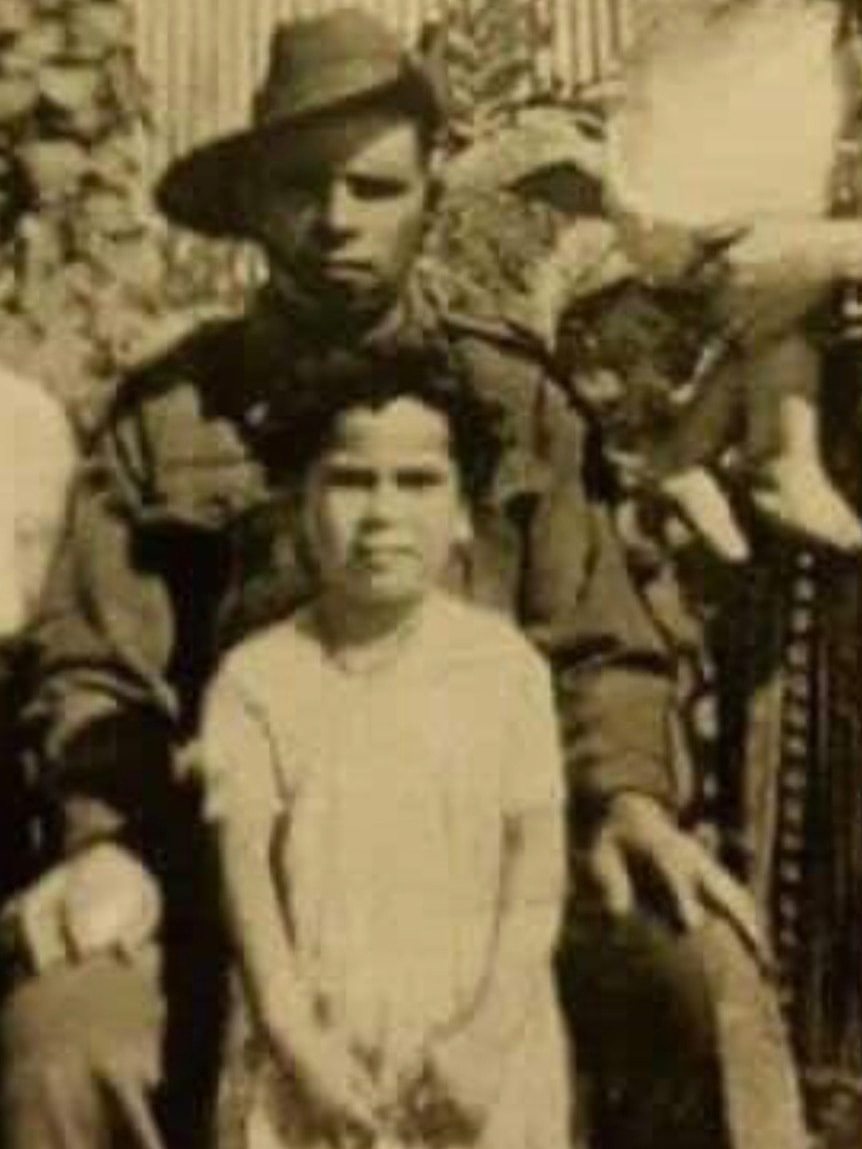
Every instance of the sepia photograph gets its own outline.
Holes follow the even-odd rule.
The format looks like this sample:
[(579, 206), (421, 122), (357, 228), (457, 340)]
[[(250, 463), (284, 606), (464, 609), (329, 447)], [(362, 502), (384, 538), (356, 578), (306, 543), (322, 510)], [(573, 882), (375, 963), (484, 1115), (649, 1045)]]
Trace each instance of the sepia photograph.
[(0, 1149), (859, 1149), (862, 1144), (862, 0), (0, 0)]

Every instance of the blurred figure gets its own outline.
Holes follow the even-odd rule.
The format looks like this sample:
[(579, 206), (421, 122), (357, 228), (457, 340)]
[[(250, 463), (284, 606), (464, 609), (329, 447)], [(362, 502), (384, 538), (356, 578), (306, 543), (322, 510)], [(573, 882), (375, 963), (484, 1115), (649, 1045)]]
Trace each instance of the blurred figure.
[(0, 366), (0, 440), (0, 568), (3, 572), (0, 588), (0, 637), (6, 638), (16, 633), (30, 616), (37, 601), (60, 533), (68, 491), (75, 464), (76, 452), (70, 427), (61, 406), (42, 387)]
[(0, 759), (3, 765), (0, 781), (0, 898), (5, 898), (24, 881), (33, 863), (33, 849), (37, 812), (35, 800), (25, 783), (24, 767), (16, 740), (20, 694), (21, 633), (31, 619), (58, 543), (77, 454), (73, 436), (61, 405), (39, 385), (5, 367), (0, 367), (0, 568)]

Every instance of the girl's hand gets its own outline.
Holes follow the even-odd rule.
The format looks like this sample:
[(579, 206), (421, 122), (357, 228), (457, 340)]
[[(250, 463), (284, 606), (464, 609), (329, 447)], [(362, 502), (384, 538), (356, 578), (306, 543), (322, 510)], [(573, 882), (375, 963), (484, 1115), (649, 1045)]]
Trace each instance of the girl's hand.
[(429, 1132), (442, 1134), (446, 1139), (459, 1140), (474, 1138), (482, 1131), (497, 1095), (502, 1070), (500, 1050), (478, 1040), (469, 1025), (434, 1045), (428, 1054), (425, 1071), (418, 1079), (411, 1093), (412, 1108)]
[(269, 1029), (270, 1040), (279, 1063), (296, 1083), (316, 1113), (336, 1131), (352, 1130), (371, 1137), (380, 1133), (377, 1117), (378, 1100), (371, 1076), (336, 1033), (316, 1020)]
[(463, 1104), (454, 1097), (429, 1062), (403, 1093), (398, 1116), (398, 1126), (408, 1132), (411, 1138), (418, 1136), (428, 1145), (448, 1145), (473, 1141), (481, 1129), (482, 1121), (478, 1114), (467, 1112)]

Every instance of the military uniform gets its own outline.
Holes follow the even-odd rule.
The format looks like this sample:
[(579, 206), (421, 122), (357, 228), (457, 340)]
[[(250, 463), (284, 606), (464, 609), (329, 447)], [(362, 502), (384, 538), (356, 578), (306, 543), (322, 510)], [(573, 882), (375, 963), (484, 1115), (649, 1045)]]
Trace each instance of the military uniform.
[[(75, 795), (102, 799), (112, 814), (146, 811), (151, 769), (134, 764), (128, 728), (147, 724), (173, 746), (194, 731), (197, 698), (222, 645), (301, 600), (304, 582), (280, 496), (267, 479), (266, 452), (290, 450), (290, 390), (314, 379), (315, 363), (333, 350), (331, 332), (317, 345), (264, 295), (248, 318), (207, 324), (125, 381), (79, 481), (67, 546), (32, 638), (37, 679), (29, 719), (43, 735), (50, 782), (70, 802), (69, 835), (74, 846), (108, 827), (88, 801), (86, 811), (74, 805)], [(540, 352), (512, 326), (473, 323), (465, 316), (441, 313), (416, 290), (408, 293), (398, 316), (367, 339), (438, 339), (472, 386), (500, 407), (505, 447), (490, 499), (480, 516), (475, 546), (449, 577), (453, 588), (518, 617), (555, 661), (581, 712), (621, 694), (624, 709), (611, 709), (599, 735), (573, 713), (570, 719), (572, 777), (595, 791), (631, 786), (673, 803), (666, 731), (669, 691), (667, 656), (631, 585), (603, 513), (588, 501), (583, 485), (582, 426), (552, 382)], [(150, 760), (153, 737), (137, 740)]]

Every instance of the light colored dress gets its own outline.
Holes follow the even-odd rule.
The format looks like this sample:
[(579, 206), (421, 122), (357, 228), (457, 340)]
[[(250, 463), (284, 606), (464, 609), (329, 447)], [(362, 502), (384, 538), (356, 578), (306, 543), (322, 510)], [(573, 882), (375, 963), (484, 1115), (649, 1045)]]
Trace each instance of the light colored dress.
[[(250, 788), (267, 810), (286, 815), (287, 831), (277, 850), (277, 879), (287, 899), (292, 939), (305, 979), (355, 1049), (392, 1071), (411, 1064), (430, 1036), (469, 1012), (481, 991), (493, 952), (505, 866), (506, 818), (528, 810), (563, 810), (562, 771), (548, 673), (542, 660), (507, 622), (442, 594), (430, 596), (413, 627), (385, 662), (362, 672), (348, 670), (329, 651), (309, 610), (242, 645), (227, 659), (211, 693), (204, 730), (209, 815), (216, 820), (230, 804), (234, 787)], [(535, 996), (519, 1041), (507, 1054), (499, 1097), (477, 1144), (498, 1149), (557, 1149), (569, 1144), (568, 1072), (561, 1025), (550, 968), (537, 972)], [(248, 1143), (252, 1149), (328, 1143), (310, 1115), (264, 1063), (253, 1088)]]

